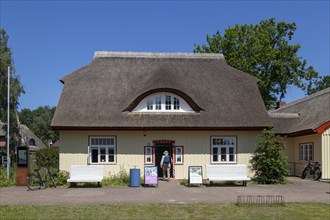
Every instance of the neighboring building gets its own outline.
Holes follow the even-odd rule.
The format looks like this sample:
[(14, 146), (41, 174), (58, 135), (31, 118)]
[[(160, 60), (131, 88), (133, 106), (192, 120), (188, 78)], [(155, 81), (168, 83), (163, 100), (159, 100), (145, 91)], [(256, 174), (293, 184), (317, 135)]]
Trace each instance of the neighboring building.
[[(22, 146), (28, 146), (30, 151), (31, 152), (42, 148), (46, 148), (46, 145), (25, 125), (21, 124), (19, 127), (20, 127), (20, 131), (21, 139), (20, 141)], [(0, 121), (0, 156), (1, 154), (0, 160), (0, 164), (4, 165), (3, 164), (3, 162), (7, 160), (7, 150), (6, 139), (7, 139), (6, 135), (7, 133), (3, 128), (5, 124), (4, 123)]]
[(91, 63), (63, 77), (61, 81), (64, 85), (60, 99), (52, 121), (52, 128), (59, 131), (61, 143), (60, 150), (60, 169), (70, 171), (70, 165), (105, 164), (105, 176), (118, 173), (121, 168), (128, 169), (134, 167), (140, 168), (142, 173), (144, 166), (159, 165), (162, 154), (166, 149), (173, 158), (172, 176), (179, 179), (188, 178), (188, 166), (199, 165), (204, 167), (208, 164), (249, 164), (250, 156), (255, 150), (256, 138), (262, 129), (272, 126), (271, 122), (257, 86), (258, 79), (228, 65), (221, 54), (161, 53), (105, 52), (96, 52)]
[(287, 147), (286, 152), (290, 168), (291, 174), (300, 176), (307, 163), (311, 160), (320, 162), (322, 166), (322, 179), (330, 179), (330, 88), (326, 89), (288, 104), (269, 112), (269, 114), (274, 124), (274, 129), (276, 133), (287, 136), (285, 138)]

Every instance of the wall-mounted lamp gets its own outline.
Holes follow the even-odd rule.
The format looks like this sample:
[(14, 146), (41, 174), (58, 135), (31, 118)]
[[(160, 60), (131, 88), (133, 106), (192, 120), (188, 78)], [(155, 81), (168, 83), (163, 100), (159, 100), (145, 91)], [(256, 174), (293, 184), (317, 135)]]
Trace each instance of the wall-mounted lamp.
[(143, 136), (147, 136), (147, 132), (145, 131), (143, 131)]

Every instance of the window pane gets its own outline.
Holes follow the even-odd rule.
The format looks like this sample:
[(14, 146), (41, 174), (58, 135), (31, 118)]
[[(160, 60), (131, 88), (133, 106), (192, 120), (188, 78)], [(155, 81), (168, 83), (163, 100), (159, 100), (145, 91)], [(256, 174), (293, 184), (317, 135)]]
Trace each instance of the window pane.
[(156, 103), (155, 109), (157, 110), (161, 110), (161, 97), (156, 97), (155, 100), (155, 105)]
[(231, 147), (229, 149), (229, 154), (234, 154), (234, 149), (235, 148)]
[(214, 154), (213, 157), (213, 162), (218, 162), (218, 155)]
[(180, 163), (182, 162), (182, 158), (181, 160), (182, 156), (181, 155), (179, 156), (177, 156), (177, 162)]
[(221, 154), (224, 155), (226, 154), (226, 148), (222, 147), (221, 150)]
[(174, 110), (179, 110), (180, 108), (180, 103), (178, 98), (174, 97)]
[(232, 162), (234, 161), (234, 155), (229, 155), (229, 161)]
[(112, 147), (113, 148), (109, 148), (109, 154), (114, 154), (114, 148)]
[(147, 110), (153, 110), (153, 101), (152, 100), (148, 100), (147, 103)]
[(108, 138), (106, 140), (106, 145), (110, 145), (110, 140), (112, 139)]
[(226, 161), (226, 155), (221, 155), (221, 161), (224, 162)]
[(97, 163), (98, 161), (98, 149), (96, 148), (92, 148), (91, 153), (91, 159), (92, 163)]
[(108, 162), (114, 162), (114, 155), (109, 155), (108, 158)]
[(95, 145), (95, 139), (93, 138), (91, 138), (91, 145)]
[(165, 98), (165, 109), (167, 110), (171, 110), (171, 96), (166, 95)]
[(214, 147), (216, 148), (213, 148), (213, 154), (216, 154), (217, 156), (218, 152), (218, 148)]
[(147, 156), (146, 162), (149, 163), (151, 163), (151, 157), (149, 156)]

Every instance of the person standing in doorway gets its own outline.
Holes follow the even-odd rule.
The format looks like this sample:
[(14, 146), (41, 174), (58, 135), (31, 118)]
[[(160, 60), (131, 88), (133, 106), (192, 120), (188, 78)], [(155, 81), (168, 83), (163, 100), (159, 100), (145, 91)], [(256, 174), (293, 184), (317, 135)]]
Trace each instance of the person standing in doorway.
[(164, 155), (162, 157), (161, 162), (160, 164), (163, 170), (163, 180), (165, 180), (165, 176), (166, 178), (168, 182), (170, 178), (170, 170), (172, 162), (172, 159), (169, 154), (168, 151), (164, 151)]

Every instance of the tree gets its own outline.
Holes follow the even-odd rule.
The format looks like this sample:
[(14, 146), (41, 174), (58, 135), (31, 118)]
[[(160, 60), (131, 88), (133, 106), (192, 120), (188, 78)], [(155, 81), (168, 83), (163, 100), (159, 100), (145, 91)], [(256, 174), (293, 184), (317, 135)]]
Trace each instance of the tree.
[(256, 150), (253, 155), (250, 161), (252, 170), (255, 172), (255, 178), (258, 183), (265, 184), (276, 184), (285, 182), (285, 176), (288, 175), (288, 168), (285, 155), (284, 154), (285, 144), (282, 137), (274, 134), (271, 130), (264, 130), (260, 136), (258, 136), (256, 146)]
[(276, 22), (274, 18), (267, 20), (262, 20), (259, 24), (253, 25), (241, 25), (237, 24), (233, 27), (226, 28), (224, 35), (221, 35), (219, 31), (211, 37), (207, 35), (206, 39), (207, 45), (195, 45), (194, 53), (222, 53), (229, 64), (234, 67), (259, 78), (259, 90), (267, 108), (275, 107), (277, 102), (285, 97), (286, 91), (288, 85), (294, 85), (306, 91), (308, 86), (314, 78), (319, 74), (314, 70), (312, 66), (307, 66), (306, 60), (302, 60), (297, 54), (300, 47), (299, 44), (290, 45), (289, 42), (292, 38), (296, 29), (296, 23)]
[(8, 65), (12, 71), (10, 82), (10, 147), (12, 151), (15, 146), (19, 144), (20, 140), (19, 130), (17, 118), (17, 109), (19, 105), (19, 98), (22, 93), (24, 93), (24, 89), (20, 82), (20, 76), (15, 74), (15, 69), (13, 63), (12, 54), (11, 50), (7, 45), (9, 38), (4, 29), (0, 29), (0, 121), (4, 122), (3, 130), (7, 131), (7, 102), (8, 104), (7, 95), (7, 75), (8, 69), (7, 71)]
[(19, 114), (20, 122), (30, 128), (30, 130), (40, 138), (46, 145), (48, 144), (48, 140), (52, 140), (54, 142), (59, 139), (58, 135), (55, 131), (51, 129), (51, 121), (55, 112), (56, 108), (57, 107), (41, 106), (34, 110), (26, 109), (22, 109), (20, 113)]
[(326, 76), (318, 77), (314, 82), (314, 87), (312, 87), (312, 85), (308, 87), (307, 95), (310, 95), (317, 92), (330, 87), (330, 76), (328, 75)]

